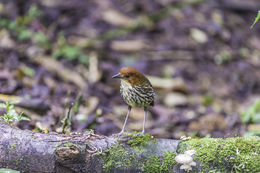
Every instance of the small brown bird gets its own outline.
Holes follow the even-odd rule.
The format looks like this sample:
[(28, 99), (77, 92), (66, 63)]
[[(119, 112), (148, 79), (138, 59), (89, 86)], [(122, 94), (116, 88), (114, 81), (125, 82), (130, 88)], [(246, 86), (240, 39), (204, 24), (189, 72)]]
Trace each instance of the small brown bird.
[(124, 100), (128, 105), (128, 112), (122, 129), (120, 133), (118, 134), (120, 135), (123, 133), (132, 107), (142, 107), (144, 108), (144, 112), (143, 129), (141, 133), (144, 134), (145, 130), (145, 123), (147, 111), (147, 107), (149, 106), (153, 106), (154, 104), (154, 98), (155, 94), (152, 86), (149, 80), (140, 72), (134, 68), (130, 67), (125, 67), (121, 69), (120, 68), (120, 72), (112, 77), (113, 78), (118, 78), (121, 80), (120, 91), (121, 94)]

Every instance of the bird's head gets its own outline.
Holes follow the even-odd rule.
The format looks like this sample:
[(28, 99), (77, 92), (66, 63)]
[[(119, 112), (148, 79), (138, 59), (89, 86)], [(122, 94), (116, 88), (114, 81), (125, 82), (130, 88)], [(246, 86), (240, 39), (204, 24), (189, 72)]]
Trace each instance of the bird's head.
[(125, 68), (121, 68), (119, 73), (111, 77), (114, 78), (118, 78), (126, 82), (132, 86), (141, 85), (145, 84), (150, 83), (146, 77), (140, 72), (134, 68), (130, 67), (123, 67)]

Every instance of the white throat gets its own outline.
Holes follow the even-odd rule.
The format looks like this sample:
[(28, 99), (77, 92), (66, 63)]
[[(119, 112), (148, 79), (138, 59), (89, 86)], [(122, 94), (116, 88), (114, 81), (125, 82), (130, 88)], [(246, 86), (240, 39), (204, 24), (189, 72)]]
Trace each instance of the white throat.
[(127, 82), (125, 80), (121, 79), (121, 86), (124, 88), (132, 88), (132, 86)]

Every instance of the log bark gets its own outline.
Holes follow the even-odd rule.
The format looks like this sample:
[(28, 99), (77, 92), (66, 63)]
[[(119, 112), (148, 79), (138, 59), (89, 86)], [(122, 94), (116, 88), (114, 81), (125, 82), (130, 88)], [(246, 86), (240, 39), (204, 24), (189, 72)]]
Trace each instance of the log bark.
[(10, 126), (6, 124), (0, 124), (0, 167), (5, 168), (9, 168), (26, 172), (88, 172), (88, 170), (97, 170), (97, 172), (102, 172), (102, 166), (99, 160), (95, 157), (91, 157), (96, 151), (97, 149), (104, 150), (117, 142), (115, 139), (108, 137), (96, 135), (91, 133), (87, 134), (75, 134), (71, 135), (53, 134), (49, 134), (35, 133), (31, 131), (24, 131)]
[(21, 130), (4, 123), (0, 123), (0, 168), (8, 168), (28, 173), (50, 173), (54, 172), (61, 173), (78, 173), (89, 172), (93, 173), (112, 172), (118, 173), (125, 172), (178, 172), (186, 172), (180, 169), (181, 164), (175, 162), (175, 156), (179, 153), (183, 153), (188, 150), (196, 150), (195, 158), (196, 166), (192, 166), (192, 172), (208, 172), (211, 170), (218, 172), (260, 172), (260, 137), (254, 137), (218, 139), (211, 138), (193, 139), (185, 141), (166, 139), (153, 139), (142, 145), (140, 139), (148, 137), (151, 138), (148, 134), (139, 138), (135, 136), (122, 136), (124, 137), (112, 136), (108, 137), (91, 133), (83, 133), (85, 134), (76, 133), (67, 135), (54, 133), (50, 134), (37, 133), (30, 131)]
[[(91, 133), (79, 134), (76, 133), (68, 135), (60, 134), (49, 134), (37, 133), (30, 131), (24, 131), (6, 124), (0, 124), (0, 168), (8, 168), (25, 172), (55, 172), (59, 173), (74, 172), (103, 172), (103, 166), (104, 162), (100, 155), (113, 145), (118, 143), (118, 137), (108, 137)], [(179, 142), (175, 140), (161, 139), (153, 147), (147, 150), (147, 157), (151, 155), (161, 155), (168, 151), (175, 151)], [(127, 172), (134, 172), (141, 169), (139, 167), (134, 169), (127, 169)], [(121, 172), (123, 169), (112, 170), (109, 172)]]

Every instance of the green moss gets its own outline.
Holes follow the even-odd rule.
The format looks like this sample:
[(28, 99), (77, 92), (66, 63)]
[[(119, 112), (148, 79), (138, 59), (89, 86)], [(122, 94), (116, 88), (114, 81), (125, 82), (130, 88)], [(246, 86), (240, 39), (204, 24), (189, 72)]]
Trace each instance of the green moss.
[(10, 149), (11, 150), (12, 150), (16, 147), (16, 143), (12, 143), (14, 144), (11, 144)]
[(171, 172), (171, 171), (173, 167), (177, 162), (176, 163), (175, 158), (177, 154), (174, 150), (173, 152), (166, 152), (164, 155), (163, 161), (161, 165), (160, 170), (162, 172)]
[(19, 157), (21, 158), (17, 158), (16, 163), (15, 163), (17, 167), (20, 163), (21, 162), (24, 160), (24, 156)]
[(200, 163), (203, 171), (210, 171), (208, 170), (214, 171), (214, 170), (224, 172), (228, 171), (235, 172), (260, 172), (260, 137), (247, 137), (245, 138), (239, 137), (237, 138), (226, 138), (228, 139), (216, 138), (192, 139), (181, 143), (180, 151), (183, 152), (187, 150), (191, 150), (192, 149), (196, 151), (196, 155), (194, 156), (194, 160)]
[(68, 141), (64, 143), (61, 142), (56, 144), (54, 147), (56, 149), (59, 147), (63, 146), (68, 147), (74, 146), (76, 145), (71, 142)]
[(106, 152), (101, 154), (104, 160), (104, 163), (103, 168), (105, 172), (107, 172), (113, 169), (126, 168), (135, 168), (140, 167), (140, 166), (142, 163), (142, 161), (140, 157), (139, 156), (140, 153), (139, 152), (131, 151), (126, 147), (122, 144), (118, 144), (113, 146)]
[(167, 152), (161, 157), (157, 156), (153, 156), (145, 159), (142, 158), (142, 154), (146, 151), (143, 147), (139, 146), (138, 148), (129, 148), (122, 144), (119, 144), (112, 146), (108, 151), (102, 154), (103, 160), (104, 158), (104, 163), (103, 168), (105, 172), (109, 172), (113, 169), (118, 169), (123, 168), (125, 169), (130, 168), (134, 169), (137, 168), (141, 168), (143, 172), (154, 172), (152, 173), (160, 172), (164, 173), (165, 172), (170, 172), (173, 167), (176, 163), (174, 159), (176, 155), (175, 151), (171, 152)]
[(105, 162), (103, 166), (103, 169), (107, 172), (114, 168), (128, 167), (131, 166), (132, 160), (133, 156), (130, 157), (127, 149), (121, 144), (118, 144), (111, 147), (108, 152), (102, 154)]
[[(193, 156), (194, 160), (201, 166), (200, 172), (260, 172), (260, 137), (249, 137), (243, 138), (239, 138), (229, 138), (225, 139), (219, 138), (213, 138), (193, 139), (181, 142), (178, 147), (178, 153), (183, 153), (188, 150), (195, 150), (196, 154)], [(142, 169), (135, 171), (150, 172), (158, 172), (162, 173), (171, 172), (174, 165), (176, 165), (175, 159), (176, 153), (175, 151), (167, 152), (162, 156), (154, 156), (143, 159), (148, 156), (145, 154), (147, 151), (144, 145), (153, 138), (138, 136), (134, 135), (128, 142), (112, 146), (108, 151), (102, 154), (104, 161), (104, 165), (103, 167), (105, 171), (109, 171), (113, 169), (118, 169), (122, 168), (126, 169), (130, 168), (133, 169), (138, 168)], [(130, 150), (128, 145), (131, 145)]]
[(123, 135), (128, 136), (132, 139), (128, 140), (128, 144), (132, 147), (143, 146), (147, 144), (152, 141), (155, 142), (156, 142), (156, 138), (155, 140), (152, 135), (148, 134), (140, 135), (142, 134), (136, 133), (127, 133)]
[(160, 172), (161, 161), (159, 157), (157, 156), (152, 156), (152, 157), (147, 159), (145, 165), (143, 167), (143, 172), (150, 173), (156, 173)]
[(60, 144), (56, 144), (54, 147), (55, 149), (59, 147)]
[(176, 154), (175, 150), (174, 152), (166, 152), (162, 158), (161, 158), (157, 156), (153, 156), (147, 159), (146, 160), (146, 161), (142, 168), (142, 171), (146, 173), (165, 173), (172, 172), (173, 167), (176, 163), (175, 158)]
[(67, 142), (63, 144), (64, 146), (69, 147), (73, 145), (74, 145), (74, 144), (70, 142)]

